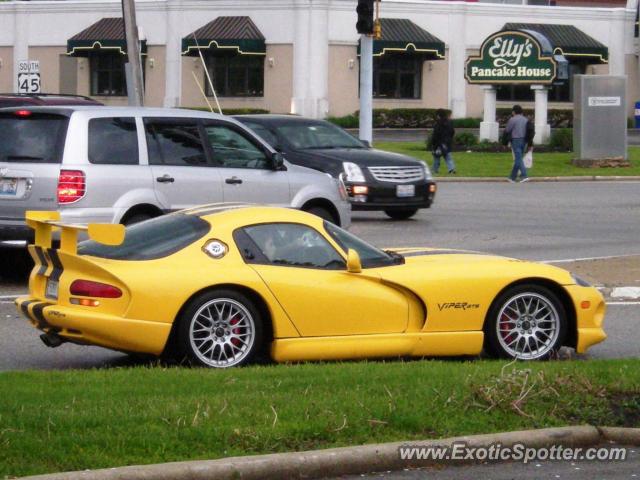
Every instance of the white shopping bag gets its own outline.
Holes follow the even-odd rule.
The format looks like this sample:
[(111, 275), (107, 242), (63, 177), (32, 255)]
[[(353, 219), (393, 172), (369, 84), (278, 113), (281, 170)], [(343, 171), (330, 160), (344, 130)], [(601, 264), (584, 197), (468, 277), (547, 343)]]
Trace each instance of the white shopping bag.
[(523, 158), (523, 162), (526, 169), (532, 168), (533, 164), (533, 150), (528, 150), (525, 154)]

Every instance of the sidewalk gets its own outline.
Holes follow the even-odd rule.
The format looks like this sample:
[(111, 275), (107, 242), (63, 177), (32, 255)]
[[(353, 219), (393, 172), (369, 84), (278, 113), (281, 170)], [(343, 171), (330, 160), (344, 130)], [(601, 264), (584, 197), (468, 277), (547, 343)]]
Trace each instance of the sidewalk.
[[(373, 128), (373, 141), (405, 141), (409, 142), (424, 141), (433, 129), (417, 128), (414, 129), (410, 128)], [(634, 146), (640, 144), (640, 129), (627, 129), (627, 135), (628, 145)], [(479, 133), (479, 128), (456, 128), (457, 133), (467, 132), (472, 133), (477, 136)], [(345, 129), (357, 137), (358, 135), (358, 129)]]
[[(591, 175), (586, 175), (582, 176), (567, 176), (545, 177), (540, 177), (530, 176), (530, 182), (575, 182), (598, 181), (640, 181), (640, 176), (613, 176)], [(506, 183), (508, 182), (506, 176), (502, 177), (467, 177), (451, 175), (446, 176), (435, 176), (434, 178), (436, 182), (498, 182)]]

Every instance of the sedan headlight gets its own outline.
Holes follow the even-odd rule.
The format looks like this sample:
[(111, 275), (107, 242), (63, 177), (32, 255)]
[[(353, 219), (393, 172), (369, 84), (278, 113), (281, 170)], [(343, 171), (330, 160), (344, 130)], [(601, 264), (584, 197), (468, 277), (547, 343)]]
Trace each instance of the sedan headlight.
[(575, 283), (580, 286), (585, 287), (590, 287), (591, 285), (589, 282), (583, 279), (572, 273), (571, 275)]
[(343, 162), (343, 168), (345, 175), (345, 180), (348, 182), (365, 182), (364, 175), (361, 168), (357, 164), (350, 162)]
[(426, 180), (431, 180), (433, 177), (429, 167), (425, 162), (424, 167), (424, 175)]

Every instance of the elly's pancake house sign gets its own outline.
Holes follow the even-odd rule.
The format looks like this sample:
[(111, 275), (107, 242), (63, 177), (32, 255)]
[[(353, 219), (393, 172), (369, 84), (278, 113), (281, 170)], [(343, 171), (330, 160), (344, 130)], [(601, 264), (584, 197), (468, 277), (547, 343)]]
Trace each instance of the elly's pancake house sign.
[(485, 90), (484, 105), (484, 117), (480, 130), (480, 139), (498, 141), (499, 127), (496, 121), (496, 85), (507, 84), (530, 84), (535, 92), (536, 143), (544, 143), (549, 135), (547, 119), (548, 87), (556, 80), (558, 65), (549, 41), (546, 37), (537, 32), (525, 30), (507, 30), (493, 33), (483, 42), (478, 56), (469, 56), (466, 62), (465, 77), (469, 84), (481, 84)]
[(544, 56), (539, 41), (530, 33), (519, 31), (502, 31), (492, 35), (483, 42), (480, 52), (480, 56), (468, 58), (466, 64), (466, 80), (472, 84), (495, 84), (514, 83), (551, 84), (556, 76), (556, 63), (552, 55)]

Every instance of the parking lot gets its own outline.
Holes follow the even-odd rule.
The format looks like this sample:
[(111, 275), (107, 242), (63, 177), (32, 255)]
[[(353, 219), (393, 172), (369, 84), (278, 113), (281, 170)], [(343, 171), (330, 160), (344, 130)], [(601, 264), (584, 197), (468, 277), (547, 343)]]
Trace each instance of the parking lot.
[[(603, 286), (640, 285), (638, 231), (640, 223), (640, 182), (555, 182), (530, 184), (441, 182), (434, 208), (420, 211), (414, 219), (402, 222), (391, 221), (382, 213), (354, 212), (351, 232), (379, 246), (429, 246), (475, 250), (539, 261), (579, 261), (569, 264), (580, 268), (580, 274)], [(139, 361), (117, 353), (95, 347), (81, 347), (67, 344), (52, 350), (41, 344), (37, 333), (16, 311), (10, 297), (27, 291), (26, 280), (3, 280), (0, 287), (0, 347), (3, 353), (0, 359), (0, 370), (33, 368), (42, 369), (89, 368), (103, 366), (116, 366)], [(610, 338), (580, 358), (623, 358), (640, 356), (637, 325), (640, 320), (640, 305), (632, 299), (610, 302), (605, 326)], [(4, 248), (2, 255), (14, 255), (17, 251)], [(603, 257), (600, 261), (578, 260)]]

